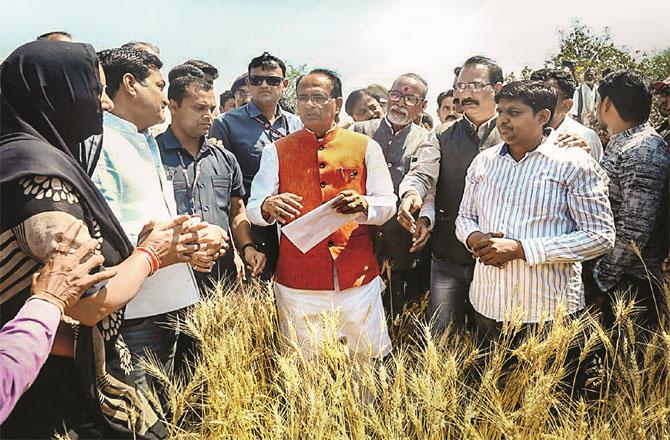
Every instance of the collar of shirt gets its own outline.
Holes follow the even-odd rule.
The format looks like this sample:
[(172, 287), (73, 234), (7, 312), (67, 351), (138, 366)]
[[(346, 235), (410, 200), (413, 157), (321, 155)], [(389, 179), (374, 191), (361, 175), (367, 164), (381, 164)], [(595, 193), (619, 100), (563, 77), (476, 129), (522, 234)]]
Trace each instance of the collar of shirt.
[[(555, 144), (555, 137), (556, 131), (551, 128), (544, 128), (544, 135), (545, 137), (543, 141), (539, 146), (532, 150), (527, 152), (521, 160), (522, 160), (529, 155), (535, 153), (539, 153), (551, 158), (550, 148)], [(507, 143), (503, 143), (499, 150), (499, 156), (502, 157), (509, 155), (509, 146)]]
[[(336, 131), (339, 127), (336, 123), (330, 129), (326, 131), (324, 135), (322, 137), (318, 137), (314, 132), (309, 129), (305, 127), (304, 130), (315, 136), (316, 140), (325, 140), (323, 139), (329, 140), (333, 137), (332, 136), (328, 136), (332, 133), (334, 135)], [(328, 138), (330, 139), (325, 139)]]
[[(171, 124), (166, 130), (163, 135), (163, 145), (166, 150), (179, 150), (183, 148), (180, 142), (172, 130), (171, 131)], [(210, 144), (207, 138), (204, 135), (201, 140), (201, 145), (197, 156), (200, 156), (209, 150)]]
[(393, 136), (397, 136), (403, 133), (410, 131), (413, 123), (411, 121), (408, 125), (397, 131), (394, 130), (393, 127), (392, 123), (387, 118), (386, 114), (382, 120), (382, 125), (385, 125), (388, 130), (390, 131)]
[(472, 132), (476, 134), (479, 140), (482, 140), (483, 135), (489, 128), (491, 123), (495, 124), (496, 119), (497, 115), (492, 116), (491, 118), (478, 126), (468, 118), (466, 114), (463, 114), (463, 120), (465, 121), (472, 131)]
[[(262, 117), (260, 116), (266, 117), (262, 113), (259, 107), (255, 104), (253, 100), (252, 100), (247, 103), (247, 112), (251, 118)], [(275, 117), (276, 115), (275, 121), (280, 118), (284, 116), (284, 111), (277, 103), (277, 108), (275, 112)]]
[(146, 136), (148, 129), (141, 133), (138, 129), (136, 125), (131, 122), (121, 118), (109, 112), (104, 112), (103, 117), (104, 123), (115, 130), (121, 132), (129, 134), (143, 134)]
[(147, 154), (147, 149), (154, 166), (162, 169), (160, 157), (157, 144), (149, 129), (141, 132), (138, 129), (133, 123), (108, 112), (104, 112), (103, 117), (103, 122), (104, 126), (118, 132), (125, 138), (143, 155)]
[(635, 126), (611, 136), (610, 143), (618, 143), (622, 142), (626, 140), (632, 136), (649, 128), (649, 125), (646, 121), (645, 123)]

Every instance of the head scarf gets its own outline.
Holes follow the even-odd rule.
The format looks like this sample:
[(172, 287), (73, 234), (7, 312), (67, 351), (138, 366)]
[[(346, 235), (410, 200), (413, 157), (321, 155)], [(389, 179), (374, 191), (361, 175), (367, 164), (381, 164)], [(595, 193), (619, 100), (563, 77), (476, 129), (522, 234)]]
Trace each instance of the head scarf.
[(133, 251), (131, 245), (112, 211), (85, 171), (86, 164), (79, 163), (81, 142), (93, 135), (102, 133), (102, 111), (99, 98), (101, 91), (97, 57), (92, 46), (86, 44), (44, 40), (39, 40), (25, 44), (14, 51), (0, 66), (0, 183), (15, 181), (22, 178), (37, 175), (58, 177), (68, 182), (73, 186), (100, 227), (102, 235), (120, 254), (124, 259)]

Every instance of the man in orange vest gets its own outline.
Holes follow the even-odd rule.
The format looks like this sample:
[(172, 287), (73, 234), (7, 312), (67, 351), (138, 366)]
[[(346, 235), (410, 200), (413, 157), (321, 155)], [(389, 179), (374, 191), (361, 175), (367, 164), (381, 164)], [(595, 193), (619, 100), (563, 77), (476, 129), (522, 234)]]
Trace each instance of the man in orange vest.
[[(359, 214), (355, 218), (303, 253), (286, 235), (281, 235), (275, 281), (275, 288), (281, 329), (285, 336), (297, 336), (297, 343), (308, 356), (321, 348), (325, 332), (336, 332), (336, 338), (345, 343), (352, 354), (379, 357), (389, 353), (390, 345), (381, 298), (383, 287), (371, 239), (369, 225), (382, 225), (393, 216), (396, 210), (396, 196), (380, 145), (367, 136), (339, 128), (334, 121), (343, 104), (341, 80), (333, 71), (316, 69), (297, 80), (297, 106), (304, 128), (269, 145), (263, 151), (259, 171), (253, 180), (248, 208), (248, 217), (254, 224), (266, 226), (277, 222), (284, 226), (325, 203), (332, 201), (331, 206), (340, 214)], [(332, 316), (334, 328), (326, 324), (327, 316)]]

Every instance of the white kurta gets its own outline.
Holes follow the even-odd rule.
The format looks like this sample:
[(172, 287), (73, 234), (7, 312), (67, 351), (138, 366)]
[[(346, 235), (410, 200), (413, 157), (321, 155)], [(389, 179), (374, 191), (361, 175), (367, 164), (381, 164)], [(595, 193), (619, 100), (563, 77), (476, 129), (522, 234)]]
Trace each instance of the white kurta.
[[(364, 286), (339, 291), (336, 274), (334, 271), (335, 290), (330, 291), (293, 289), (278, 283), (274, 285), (279, 310), (280, 324), (285, 335), (295, 339), (306, 354), (314, 353), (314, 349), (321, 346), (330, 319), (328, 315), (333, 316), (334, 336), (346, 343), (350, 351), (361, 354), (368, 353), (375, 357), (386, 355), (391, 348), (381, 298), (384, 285), (379, 276)], [(366, 150), (365, 161), (367, 173), (365, 198), (368, 204), (368, 215), (357, 220), (360, 224), (373, 225), (382, 225), (395, 215), (397, 198), (393, 191), (393, 184), (381, 148), (378, 143), (370, 139)], [(261, 203), (268, 197), (277, 194), (279, 190), (279, 162), (275, 144), (269, 144), (263, 151), (259, 170), (253, 181), (247, 211), (247, 215), (252, 223), (263, 226), (271, 225), (261, 215)], [(296, 338), (292, 337), (291, 326), (295, 331)]]

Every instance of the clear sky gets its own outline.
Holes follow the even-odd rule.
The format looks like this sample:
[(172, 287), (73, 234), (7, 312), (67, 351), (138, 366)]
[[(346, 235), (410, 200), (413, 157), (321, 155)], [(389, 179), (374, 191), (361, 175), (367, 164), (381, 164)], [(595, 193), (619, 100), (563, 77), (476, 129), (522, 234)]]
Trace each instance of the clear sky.
[(169, 68), (189, 58), (201, 58), (217, 66), (222, 74), (214, 86), (219, 91), (227, 89), (234, 78), (244, 71), (249, 60), (266, 49), (293, 64), (332, 68), (342, 75), (346, 92), (375, 82), (390, 86), (396, 76), (407, 71), (416, 71), (429, 81), (430, 114), (434, 116), (434, 97), (453, 82), (453, 68), (473, 54), (484, 54), (497, 59), (505, 72), (520, 70), (525, 64), (539, 68), (545, 59), (557, 50), (558, 30), (567, 28), (576, 16), (598, 31), (609, 25), (616, 43), (635, 49), (650, 51), (670, 46), (670, 0), (563, 0), (551, 2), (523, 0), (433, 0), (281, 0), (108, 0), (104, 2), (86, 0), (0, 0), (0, 59), (8, 55), (14, 48), (44, 32), (59, 29), (70, 31), (77, 41), (90, 42), (97, 50), (118, 46), (130, 40), (146, 40), (160, 46), (165, 74)]

